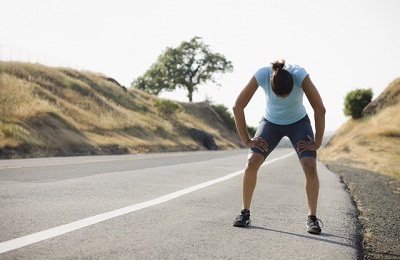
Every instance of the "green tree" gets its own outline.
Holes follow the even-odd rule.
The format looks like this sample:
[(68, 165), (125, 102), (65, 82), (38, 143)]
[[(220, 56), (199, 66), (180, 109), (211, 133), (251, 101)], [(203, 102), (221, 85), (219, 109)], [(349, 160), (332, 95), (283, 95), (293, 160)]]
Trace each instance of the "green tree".
[(225, 56), (219, 53), (213, 53), (200, 37), (194, 37), (188, 42), (183, 42), (176, 48), (168, 48), (160, 55), (155, 63), (141, 76), (136, 79), (131, 85), (146, 91), (152, 94), (158, 95), (162, 91), (171, 91), (177, 88), (186, 88), (188, 92), (189, 103), (193, 101), (193, 92), (198, 90), (199, 85), (209, 82), (217, 83), (215, 78), (215, 74), (229, 72), (233, 71), (233, 67), (232, 62), (226, 59)]
[(373, 95), (372, 89), (357, 89), (352, 91), (351, 91), (346, 95), (344, 105), (344, 114), (347, 116), (352, 116), (353, 119), (361, 118), (363, 109), (371, 102)]

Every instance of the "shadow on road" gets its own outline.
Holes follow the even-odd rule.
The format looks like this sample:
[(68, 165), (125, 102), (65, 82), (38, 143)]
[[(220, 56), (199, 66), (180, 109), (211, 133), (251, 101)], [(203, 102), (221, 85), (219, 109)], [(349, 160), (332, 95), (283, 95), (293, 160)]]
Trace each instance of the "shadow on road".
[[(311, 235), (313, 234), (308, 235), (304, 235), (277, 230), (265, 228), (264, 227), (252, 226), (248, 226), (247, 229), (253, 229), (262, 230), (293, 236), (309, 239), (320, 241), (333, 244), (347, 247), (359, 250), (358, 249), (356, 245), (355, 241), (352, 240), (348, 238), (334, 235), (326, 233), (321, 233), (321, 235)], [(349, 243), (345, 243), (332, 240), (328, 239), (330, 238), (335, 238), (344, 239), (349, 241)]]

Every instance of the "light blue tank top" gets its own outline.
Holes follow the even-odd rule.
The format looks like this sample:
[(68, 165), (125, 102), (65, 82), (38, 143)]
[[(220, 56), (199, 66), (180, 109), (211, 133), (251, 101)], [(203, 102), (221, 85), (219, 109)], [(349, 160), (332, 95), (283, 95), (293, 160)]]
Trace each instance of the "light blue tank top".
[(273, 72), (271, 67), (260, 68), (254, 75), (259, 85), (264, 91), (266, 99), (266, 104), (264, 114), (263, 113), (264, 118), (273, 123), (281, 125), (286, 125), (294, 123), (303, 118), (307, 113), (303, 103), (303, 94), (302, 83), (304, 79), (308, 74), (305, 69), (297, 65), (286, 64), (284, 68), (290, 72), (294, 80), (294, 86), (289, 96), (283, 99), (274, 93), (270, 85), (270, 76)]

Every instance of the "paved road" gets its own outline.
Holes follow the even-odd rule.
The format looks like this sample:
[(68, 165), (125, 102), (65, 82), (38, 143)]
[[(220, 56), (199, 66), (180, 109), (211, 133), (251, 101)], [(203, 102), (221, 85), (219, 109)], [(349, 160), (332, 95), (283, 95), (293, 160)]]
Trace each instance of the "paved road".
[(103, 259), (242, 259), (355, 259), (359, 256), (356, 211), (349, 196), (339, 178), (320, 164), (319, 169), (321, 185), (319, 215), (324, 223), (323, 234), (319, 236), (308, 234), (305, 227), (306, 209), (304, 189), (304, 178), (297, 158), (290, 149), (276, 149), (260, 171), (252, 206), (252, 226), (248, 228), (234, 228), (231, 224), (241, 207), (241, 173), (246, 160), (246, 151), (225, 151), (111, 156), (75, 157), (0, 161), (0, 259), (98, 258)]

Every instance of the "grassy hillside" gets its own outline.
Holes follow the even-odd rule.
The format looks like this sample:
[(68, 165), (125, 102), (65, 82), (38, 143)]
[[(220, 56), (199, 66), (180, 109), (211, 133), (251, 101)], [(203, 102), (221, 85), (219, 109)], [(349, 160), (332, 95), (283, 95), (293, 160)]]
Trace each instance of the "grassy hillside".
[(65, 68), (53, 68), (31, 63), (0, 62), (0, 158), (78, 155), (91, 154), (111, 154), (199, 150), (206, 149), (201, 142), (189, 134), (191, 128), (201, 130), (213, 136), (219, 149), (237, 148), (240, 141), (236, 133), (226, 128), (225, 124), (208, 103), (179, 103), (180, 108), (176, 113), (164, 114), (154, 105), (159, 99), (144, 92), (134, 89), (126, 89), (107, 76), (97, 73), (78, 71)]
[(350, 119), (339, 129), (318, 155), (324, 163), (337, 163), (357, 168), (365, 169), (388, 175), (393, 177), (400, 178), (400, 77), (391, 83), (380, 96), (373, 101), (364, 109), (362, 118), (358, 120)]

